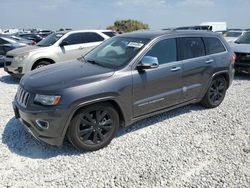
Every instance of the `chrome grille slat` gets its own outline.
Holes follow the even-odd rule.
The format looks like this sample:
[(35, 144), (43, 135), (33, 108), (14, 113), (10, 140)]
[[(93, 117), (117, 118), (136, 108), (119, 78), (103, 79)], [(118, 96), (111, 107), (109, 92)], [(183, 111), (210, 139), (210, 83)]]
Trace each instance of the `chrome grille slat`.
[(19, 105), (26, 108), (29, 100), (30, 96), (29, 92), (25, 91), (24, 89), (19, 86), (18, 90), (16, 94), (16, 100)]

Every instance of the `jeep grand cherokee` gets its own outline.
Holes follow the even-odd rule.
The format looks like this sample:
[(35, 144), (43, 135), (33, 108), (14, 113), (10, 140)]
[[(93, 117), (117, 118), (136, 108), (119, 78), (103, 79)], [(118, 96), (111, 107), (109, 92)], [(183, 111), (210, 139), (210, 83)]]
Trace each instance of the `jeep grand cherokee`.
[(206, 107), (213, 108), (221, 104), (228, 88), (232, 82), (234, 71), (233, 67), (234, 55), (225, 40), (219, 35), (212, 32), (196, 31), (163, 31), (159, 32), (143, 32), (124, 34), (111, 38), (77, 61), (70, 63), (57, 64), (39, 69), (29, 73), (23, 77), (13, 103), (16, 118), (20, 119), (29, 132), (38, 139), (53, 145), (62, 145), (65, 135), (76, 148), (93, 151), (102, 148), (110, 143), (120, 126), (127, 126), (143, 118), (192, 103), (202, 102)]

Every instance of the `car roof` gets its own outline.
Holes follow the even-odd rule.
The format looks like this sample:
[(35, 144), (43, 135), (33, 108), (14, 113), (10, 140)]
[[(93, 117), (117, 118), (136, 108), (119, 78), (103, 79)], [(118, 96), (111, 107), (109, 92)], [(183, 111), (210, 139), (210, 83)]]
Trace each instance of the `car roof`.
[(149, 39), (151, 40), (158, 37), (172, 35), (177, 35), (175, 36), (182, 35), (199, 35), (211, 36), (216, 36), (220, 35), (216, 33), (211, 31), (197, 30), (163, 30), (159, 31), (139, 31), (128, 33), (122, 34), (117, 36), (125, 37), (140, 38)]
[(86, 32), (112, 32), (112, 30), (67, 30), (63, 31), (59, 31), (54, 33), (61, 34), (71, 33)]

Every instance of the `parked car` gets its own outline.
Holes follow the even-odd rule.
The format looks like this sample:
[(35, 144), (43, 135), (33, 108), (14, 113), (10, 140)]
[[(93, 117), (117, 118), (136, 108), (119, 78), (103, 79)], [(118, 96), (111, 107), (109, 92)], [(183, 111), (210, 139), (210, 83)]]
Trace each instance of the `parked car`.
[(13, 39), (19, 43), (21, 43), (27, 45), (34, 45), (37, 44), (33, 41), (28, 39), (23, 38), (13, 35), (6, 35), (10, 38)]
[(34, 41), (36, 43), (40, 42), (43, 38), (38, 34), (32, 33), (20, 33), (16, 34), (16, 36), (30, 40)]
[(51, 34), (54, 33), (53, 31), (49, 30), (41, 30), (37, 32), (39, 33), (38, 34), (43, 38), (45, 38)]
[(250, 73), (250, 31), (246, 31), (248, 32), (244, 32), (244, 34), (237, 39), (234, 43), (230, 43), (230, 45), (233, 51), (235, 52), (236, 56), (235, 69), (237, 72), (241, 72)]
[(18, 48), (22, 47), (27, 46), (27, 43), (25, 43), (21, 42), (9, 37), (10, 36), (4, 35), (0, 35), (0, 66), (2, 67), (4, 63), (5, 57), (8, 51)]
[(243, 35), (245, 31), (243, 30), (232, 30), (225, 32), (223, 35), (227, 42), (233, 42), (237, 40), (241, 35)]
[(106, 41), (80, 59), (71, 63), (56, 64), (33, 71), (27, 74), (21, 79), (19, 88), (13, 103), (16, 118), (20, 119), (29, 132), (38, 139), (53, 145), (62, 145), (65, 134), (76, 148), (87, 150), (97, 150), (109, 144), (114, 137), (120, 126), (127, 126), (138, 120), (169, 110), (193, 103), (202, 102), (206, 107), (213, 108), (221, 104), (233, 78), (233, 73), (234, 54), (222, 36), (212, 32), (192, 31), (161, 31), (159, 32), (140, 32), (118, 35)]
[[(5, 56), (4, 55), (0, 55), (0, 67), (3, 67), (4, 65), (5, 60)], [(1, 54), (1, 50), (0, 52)]]
[(111, 38), (107, 35), (103, 33), (108, 31), (104, 30), (78, 30), (80, 31), (58, 32), (50, 35), (35, 45), (20, 49), (15, 50), (8, 52), (9, 61), (5, 65), (5, 71), (14, 76), (19, 77), (28, 72), (35, 69), (51, 64), (60, 62), (73, 60), (78, 58), (83, 55), (84, 55), (92, 49), (100, 44), (105, 40)]

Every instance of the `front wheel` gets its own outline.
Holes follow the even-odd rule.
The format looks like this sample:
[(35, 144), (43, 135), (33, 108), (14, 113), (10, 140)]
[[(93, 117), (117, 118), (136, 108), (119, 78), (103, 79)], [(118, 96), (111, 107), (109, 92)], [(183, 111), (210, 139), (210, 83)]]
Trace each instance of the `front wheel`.
[(119, 127), (119, 117), (117, 111), (108, 103), (104, 103), (102, 104), (98, 104), (89, 106), (83, 109), (78, 113), (74, 117), (72, 120), (67, 133), (67, 136), (72, 145), (79, 149), (90, 151), (94, 151), (102, 148), (108, 145), (114, 137)]
[(51, 63), (47, 61), (42, 61), (38, 62), (34, 67), (33, 70), (38, 69), (45, 66), (52, 64)]
[(213, 79), (207, 92), (202, 101), (202, 104), (205, 106), (209, 108), (214, 108), (220, 105), (222, 102), (225, 96), (227, 88), (227, 82), (223, 76), (218, 76)]

